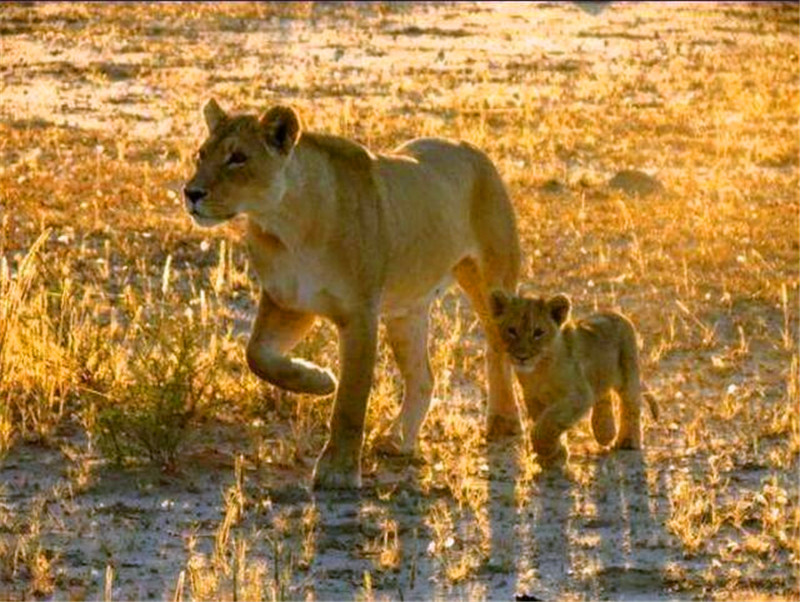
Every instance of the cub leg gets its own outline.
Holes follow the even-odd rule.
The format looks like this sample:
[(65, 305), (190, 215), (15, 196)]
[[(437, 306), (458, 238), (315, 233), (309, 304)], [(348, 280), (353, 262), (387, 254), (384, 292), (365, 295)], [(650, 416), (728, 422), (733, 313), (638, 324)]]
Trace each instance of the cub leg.
[(336, 380), (331, 372), (305, 360), (288, 357), (284, 354), (294, 346), (306, 333), (313, 324), (315, 319), (313, 315), (283, 309), (277, 306), (267, 294), (262, 291), (257, 314), (246, 350), (246, 355), (249, 368), (260, 378), (274, 385), (289, 391), (319, 395), (331, 394), (336, 388)]
[(620, 431), (616, 446), (621, 449), (641, 449), (642, 445), (641, 411), (642, 407), (642, 395), (636, 337), (633, 327), (628, 323), (625, 330), (622, 348), (620, 354), (620, 368), (622, 375), (622, 385), (618, 390), (621, 400), (621, 410)]
[[(489, 299), (490, 291), (475, 260), (471, 258), (465, 258), (454, 269), (454, 274), (459, 284), (468, 296), (481, 322), (487, 337), (486, 364), (487, 368), (488, 396), (487, 438), (494, 439), (506, 435), (521, 432), (519, 414), (514, 395), (512, 381), (512, 371), (510, 362), (503, 350), (500, 334), (490, 312)], [(496, 287), (506, 289), (501, 283)]]
[(592, 431), (596, 440), (600, 445), (605, 446), (610, 445), (616, 436), (616, 427), (613, 409), (613, 398), (609, 391), (600, 397), (591, 410), (591, 423)]
[(537, 453), (540, 465), (544, 467), (556, 466), (565, 464), (568, 457), (568, 451), (562, 439), (562, 434), (579, 421), (591, 406), (593, 400), (592, 391), (585, 387), (576, 391), (571, 395), (550, 404), (542, 413), (534, 428), (532, 439), (533, 450)]
[(315, 489), (351, 489), (361, 487), (361, 456), (365, 415), (369, 393), (372, 385), (374, 367), (377, 351), (377, 315), (374, 311), (352, 317), (339, 326), (340, 380), (334, 403), (330, 425), (330, 437), (318, 460), (314, 471), (313, 482)]
[(428, 355), (428, 331), (429, 311), (426, 305), (402, 316), (386, 320), (388, 341), (404, 382), (403, 397), (400, 411), (395, 420), (388, 438), (381, 446), (385, 452), (404, 455), (413, 454), (416, 448), (417, 438), (430, 404), (434, 383)]
[(641, 449), (642, 445), (641, 410), (641, 401), (642, 397), (638, 378), (627, 381), (620, 391), (621, 405), (621, 409), (620, 432), (616, 447), (620, 449), (630, 449), (634, 450)]
[(547, 408), (547, 403), (540, 397), (536, 393), (537, 380), (542, 378), (534, 372), (517, 372), (517, 379), (522, 390), (524, 403), (527, 409), (529, 419), (534, 422), (537, 422), (542, 413)]

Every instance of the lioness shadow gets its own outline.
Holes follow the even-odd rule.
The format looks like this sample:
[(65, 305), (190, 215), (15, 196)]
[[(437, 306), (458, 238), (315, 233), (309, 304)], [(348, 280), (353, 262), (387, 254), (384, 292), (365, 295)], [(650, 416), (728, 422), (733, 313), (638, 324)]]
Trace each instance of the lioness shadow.
[(430, 599), (436, 596), (431, 581), (436, 571), (435, 560), (428, 552), (430, 536), (425, 520), (437, 496), (420, 494), (417, 466), (404, 460), (382, 458), (380, 473), (364, 478), (364, 487), (359, 491), (344, 492), (324, 491), (312, 493), (318, 518), (315, 556), (311, 568), (316, 598), (326, 600), (381, 599)]
[(516, 560), (519, 556), (518, 535), (518, 513), (516, 505), (517, 482), (520, 474), (519, 458), (516, 451), (517, 441), (512, 438), (491, 443), (487, 446), (488, 482), (488, 513), (490, 533), (490, 544), (489, 557), (484, 570), (488, 573), (487, 586), (487, 599), (510, 600), (514, 599), (517, 587), (517, 564)]

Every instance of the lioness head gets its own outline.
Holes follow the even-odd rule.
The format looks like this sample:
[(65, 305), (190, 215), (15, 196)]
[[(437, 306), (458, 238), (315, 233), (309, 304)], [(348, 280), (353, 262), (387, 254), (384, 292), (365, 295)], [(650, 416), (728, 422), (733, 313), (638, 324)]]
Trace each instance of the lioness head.
[(259, 118), (253, 115), (229, 116), (212, 98), (204, 107), (203, 111), (209, 134), (197, 153), (195, 173), (184, 187), (186, 209), (197, 224), (208, 227), (230, 219), (238, 214), (263, 210), (282, 199), (286, 187), (285, 168), (300, 134), (299, 118), (293, 109), (282, 106), (272, 107)]
[(561, 294), (548, 299), (537, 297), (528, 298), (520, 295), (508, 295), (500, 290), (491, 292), (491, 310), (505, 349), (516, 369), (523, 372), (532, 370), (542, 353), (547, 350), (558, 334), (561, 327), (568, 318), (570, 310), (570, 299), (565, 295)]

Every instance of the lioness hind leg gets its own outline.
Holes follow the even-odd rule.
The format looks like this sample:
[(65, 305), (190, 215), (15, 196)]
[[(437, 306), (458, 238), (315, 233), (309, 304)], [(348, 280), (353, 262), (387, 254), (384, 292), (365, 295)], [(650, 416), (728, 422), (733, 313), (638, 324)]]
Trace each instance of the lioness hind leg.
[(289, 391), (319, 395), (331, 394), (336, 388), (336, 379), (330, 371), (305, 360), (291, 358), (283, 355), (289, 350), (303, 337), (313, 324), (314, 320), (313, 315), (285, 310), (277, 306), (266, 293), (262, 292), (258, 310), (246, 352), (248, 366), (259, 377), (274, 385)]
[(591, 423), (592, 431), (596, 441), (603, 446), (610, 445), (616, 436), (616, 427), (613, 409), (613, 397), (609, 392), (600, 397), (591, 410)]
[[(487, 349), (486, 358), (488, 389), (487, 437), (491, 439), (511, 434), (515, 434), (521, 431), (519, 412), (515, 400), (512, 382), (512, 372), (509, 360), (503, 350), (500, 335), (491, 316), (489, 303), (490, 287), (495, 278), (484, 277), (475, 260), (471, 258), (465, 258), (454, 268), (453, 272), (459, 284), (468, 296), (481, 322), (487, 337)], [(497, 283), (496, 288), (506, 289), (505, 283)]]
[(404, 387), (401, 407), (388, 436), (378, 445), (383, 451), (402, 455), (411, 454), (415, 451), (419, 432), (426, 416), (430, 404), (434, 383), (429, 358), (427, 342), (428, 334), (429, 311), (427, 305), (399, 317), (386, 320), (386, 325), (388, 340), (404, 382)]

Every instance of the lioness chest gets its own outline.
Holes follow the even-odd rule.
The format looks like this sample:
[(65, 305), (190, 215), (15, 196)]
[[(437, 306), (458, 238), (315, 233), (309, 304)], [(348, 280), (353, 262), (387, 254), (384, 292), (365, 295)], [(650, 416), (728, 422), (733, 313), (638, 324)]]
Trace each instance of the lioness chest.
[[(268, 253), (251, 254), (251, 260), (261, 287), (276, 304), (286, 309), (328, 317), (335, 320), (360, 307), (360, 296), (348, 286), (335, 267), (325, 262), (327, 256), (305, 251), (293, 253), (281, 248)], [(447, 288), (452, 281), (452, 275), (444, 269), (435, 275), (425, 274), (410, 282), (399, 281), (393, 286), (385, 286), (376, 293), (381, 314), (392, 317), (403, 315), (423, 303), (427, 305), (433, 298)]]
[(336, 271), (329, 263), (325, 254), (317, 252), (313, 249), (289, 250), (276, 238), (264, 233), (255, 234), (251, 231), (248, 241), (252, 265), (262, 288), (277, 305), (295, 311), (333, 317), (342, 314), (348, 302), (349, 295), (336, 275)]

